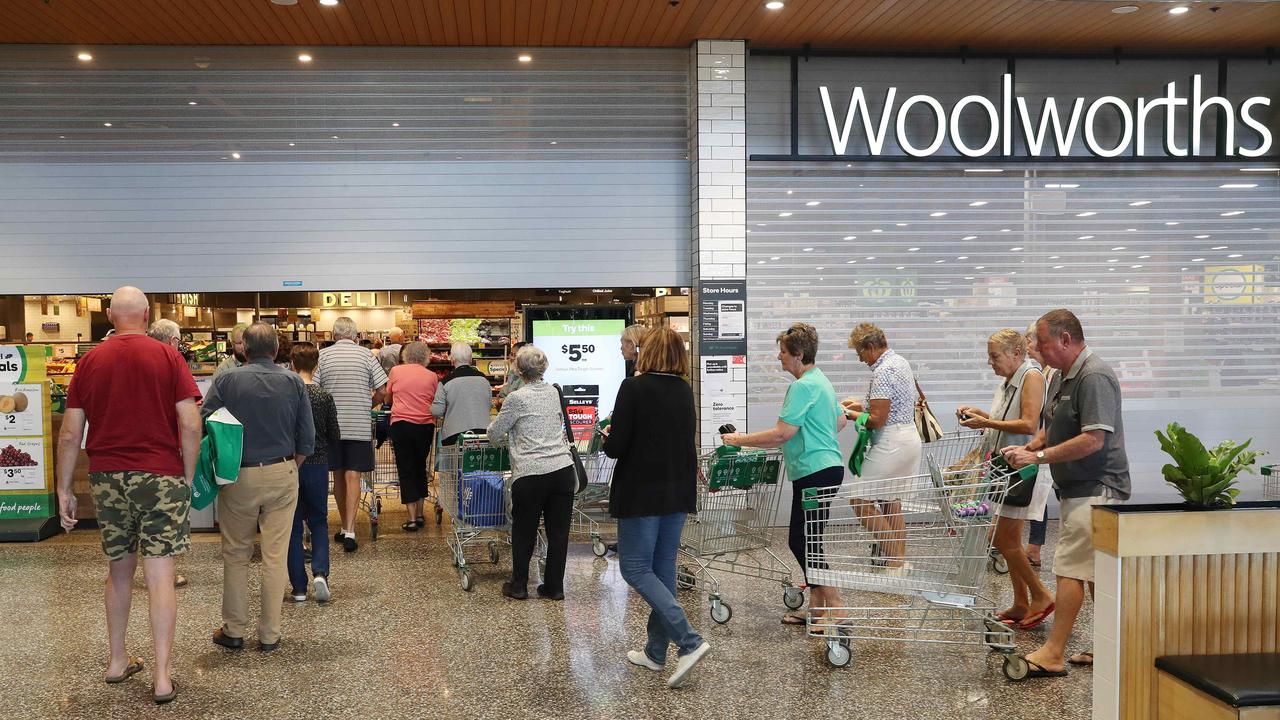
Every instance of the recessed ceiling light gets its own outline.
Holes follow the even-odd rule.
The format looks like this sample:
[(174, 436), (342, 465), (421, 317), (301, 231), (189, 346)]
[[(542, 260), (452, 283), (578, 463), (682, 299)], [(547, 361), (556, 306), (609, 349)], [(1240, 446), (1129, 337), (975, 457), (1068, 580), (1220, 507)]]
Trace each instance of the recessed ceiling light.
[(77, 59), (83, 62), (93, 61), (93, 57), (90, 53), (86, 52), (81, 52), (77, 55)]
[(1075, 216), (1080, 217), (1088, 217), (1093, 216), (1097, 214), (1097, 212), (1091, 211), (1079, 213)]
[(812, 247), (801, 248), (803, 252), (811, 252), (815, 249)]
[(1078, 183), (1049, 183), (1045, 185), (1046, 189), (1072, 189), (1081, 187)]
[(968, 204), (971, 207), (978, 207), (985, 206), (989, 201), (975, 201)]
[(1229, 249), (1229, 246), (1221, 245), (1219, 246), (1215, 246), (1210, 249), (1217, 251), (1218, 250), (1224, 250)]
[(517, 57), (519, 62), (524, 63), (528, 63), (532, 61), (532, 56), (527, 54), (522, 54)]
[(1049, 258), (1047, 259), (1054, 260), (1060, 259), (1060, 256), (1049, 256)]
[(948, 214), (945, 212), (940, 211), (936, 212), (930, 213), (930, 217), (940, 217), (945, 216)]
[(882, 229), (873, 229), (872, 232), (875, 233), (879, 233), (883, 232)]
[(1256, 183), (1226, 183), (1219, 186), (1222, 189), (1252, 189), (1258, 187)]
[(198, 105), (198, 102), (196, 101), (189, 101), (187, 104), (190, 106), (194, 106)]
[(792, 190), (787, 190), (786, 193), (787, 195), (791, 195), (795, 192)]
[(960, 260), (966, 260), (970, 258), (967, 256), (958, 256), (957, 259)]
[(1016, 246), (1009, 249), (1013, 252), (1022, 251), (1024, 248), (1021, 246)]
[(241, 158), (241, 154), (237, 152), (233, 152), (231, 155), (232, 158), (237, 160)]
[(785, 7), (785, 3), (779, 0), (773, 0), (765, 3), (765, 8), (773, 11), (779, 10)]
[(110, 122), (104, 122), (103, 125), (105, 127), (112, 127), (112, 123)]
[(1245, 211), (1231, 211), (1225, 212), (1220, 214), (1220, 216), (1225, 217), (1232, 217), (1245, 214)]
[(287, 144), (290, 147), (295, 147), (296, 144), (292, 142), (291, 142)]
[(916, 252), (920, 250), (920, 248), (918, 247), (912, 247), (907, 249), (908, 252)]
[(558, 143), (558, 141), (550, 141), (549, 144), (553, 145), (557, 145)]
[(868, 256), (864, 259), (869, 260), (874, 260), (876, 259), (875, 256)]
[(963, 172), (970, 173), (1002, 173), (1004, 169), (984, 168), (966, 168)]
[(1092, 239), (1096, 236), (1090, 235), (1086, 235), (1084, 236), (1080, 236), (1076, 239), (1081, 240), (1085, 240)]
[(1182, 267), (1181, 270), (1182, 271), (1184, 272), (1189, 270), (1190, 269), (1186, 267)]
[(325, 6), (335, 6), (339, 4), (339, 0), (319, 0), (320, 5)]
[(905, 269), (905, 266), (896, 266), (895, 270), (901, 270)]
[(1144, 201), (1136, 201), (1128, 204), (1133, 207), (1138, 207), (1147, 205), (1151, 204), (1151, 201), (1147, 201), (1143, 200)]
[(768, 259), (775, 261), (780, 259), (780, 256), (773, 256)]
[(767, 262), (764, 260), (760, 260), (755, 264), (764, 264)]
[(811, 207), (818, 206), (822, 203), (819, 201), (808, 201), (810, 202), (806, 202), (806, 206)]
[(62, 139), (66, 139), (66, 136), (64, 135), (60, 135), (59, 138)]
[(855, 260), (850, 260), (845, 262), (847, 263), (845, 264), (855, 264), (859, 261)]
[(331, 139), (339, 139), (339, 136), (335, 135), (333, 135), (332, 134)]
[(940, 260), (935, 260), (935, 264), (942, 264), (946, 263), (946, 260), (944, 259), (938, 259)]
[(1211, 235), (1205, 234), (1203, 235), (1197, 235), (1193, 237), (1196, 239), (1207, 239), (1211, 237)]
[(825, 266), (817, 266), (815, 269), (819, 271), (824, 270), (825, 268)]
[(1193, 257), (1192, 262), (1204, 262), (1206, 258), (1194, 258)]
[(307, 63), (311, 62), (313, 59), (311, 55), (306, 53), (301, 53), (303, 54), (299, 54), (297, 58), (300, 62)]
[(1127, 249), (1127, 247), (1125, 246), (1118, 246), (1112, 248), (1112, 251), (1122, 251)]
[(393, 127), (400, 127), (400, 123), (396, 122), (394, 122), (390, 125)]
[(1129, 228), (1125, 230), (1127, 231), (1125, 232), (1137, 232), (1137, 228)]
[(1170, 221), (1165, 223), (1166, 226), (1176, 226), (1180, 224), (1179, 222), (1175, 221)]
[(791, 212), (782, 212), (777, 215), (782, 218), (790, 217), (794, 214)]
[(857, 239), (857, 236), (851, 236), (846, 236), (841, 239), (848, 241), (849, 240), (853, 240)]
[(1172, 15), (1182, 15), (1188, 13), (1190, 10), (1190, 8), (1185, 6), (1178, 6), (1168, 10), (1168, 13)]
[(899, 227), (907, 227), (908, 225), (908, 223), (896, 223), (896, 226)]
[(1242, 257), (1242, 254), (1230, 254), (1226, 257), (1231, 258), (1238, 258)]
[(1147, 259), (1151, 257), (1150, 255), (1142, 255), (1138, 256), (1138, 259)]
[(1060, 265), (1056, 265), (1051, 269), (1061, 269), (1065, 267), (1066, 266)]
[(974, 270), (981, 270), (985, 269), (985, 266), (975, 266)]
[(1241, 168), (1240, 171), (1243, 172), (1280, 172), (1280, 167), (1258, 167), (1254, 168)]
[(1131, 14), (1139, 11), (1139, 7), (1131, 5), (1127, 5), (1125, 6), (1120, 6), (1112, 9), (1111, 12), (1115, 14)]
[(1136, 269), (1141, 268), (1144, 266), (1141, 264), (1136, 264), (1134, 265), (1130, 265), (1131, 269)]
[(965, 241), (976, 240), (978, 236), (975, 236), (972, 235), (968, 236), (964, 236), (961, 241)]

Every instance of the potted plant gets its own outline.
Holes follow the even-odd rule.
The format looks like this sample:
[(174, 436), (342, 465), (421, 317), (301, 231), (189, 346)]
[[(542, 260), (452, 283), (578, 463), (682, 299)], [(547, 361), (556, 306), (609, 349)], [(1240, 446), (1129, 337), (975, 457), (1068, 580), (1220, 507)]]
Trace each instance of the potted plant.
[(1264, 452), (1247, 450), (1253, 439), (1240, 444), (1230, 440), (1224, 441), (1211, 449), (1206, 449), (1200, 439), (1175, 421), (1169, 424), (1165, 433), (1155, 432), (1162, 448), (1175, 462), (1163, 465), (1162, 472), (1165, 480), (1176, 488), (1187, 504), (1195, 509), (1219, 509), (1232, 507), (1240, 491), (1235, 487), (1240, 473), (1251, 468)]

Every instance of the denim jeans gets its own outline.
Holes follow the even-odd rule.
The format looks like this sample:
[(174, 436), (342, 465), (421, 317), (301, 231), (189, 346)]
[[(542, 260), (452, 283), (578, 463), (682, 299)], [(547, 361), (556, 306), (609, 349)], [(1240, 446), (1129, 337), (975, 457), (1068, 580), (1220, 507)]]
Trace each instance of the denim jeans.
[(647, 626), (648, 638), (644, 653), (655, 662), (662, 665), (666, 661), (669, 643), (675, 643), (679, 655), (684, 655), (698, 648), (704, 640), (692, 628), (683, 609), (676, 600), (676, 558), (681, 533), (686, 517), (686, 513), (674, 513), (666, 515), (619, 518), (618, 523), (618, 542), (619, 564), (623, 578), (652, 607)]
[(288, 572), (292, 588), (296, 590), (304, 590), (308, 584), (305, 568), (303, 545), (303, 522), (310, 528), (312, 551), (311, 567), (313, 575), (328, 577), (330, 571), (328, 529), (328, 464), (304, 464), (299, 469), (299, 495), (294, 515), (287, 559)]
[(1038, 520), (1029, 520), (1029, 544), (1032, 545), (1044, 546), (1047, 532), (1047, 504), (1042, 518)]

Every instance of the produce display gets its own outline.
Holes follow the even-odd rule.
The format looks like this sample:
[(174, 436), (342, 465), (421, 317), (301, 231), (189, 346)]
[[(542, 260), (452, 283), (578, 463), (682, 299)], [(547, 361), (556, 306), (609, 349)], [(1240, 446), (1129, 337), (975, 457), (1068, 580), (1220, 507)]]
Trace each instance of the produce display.
[(27, 452), (21, 451), (12, 445), (8, 445), (2, 450), (0, 450), (0, 467), (33, 467), (38, 464)]
[(75, 360), (70, 358), (51, 358), (46, 361), (46, 373), (50, 375), (64, 374), (69, 375), (74, 373), (76, 366)]

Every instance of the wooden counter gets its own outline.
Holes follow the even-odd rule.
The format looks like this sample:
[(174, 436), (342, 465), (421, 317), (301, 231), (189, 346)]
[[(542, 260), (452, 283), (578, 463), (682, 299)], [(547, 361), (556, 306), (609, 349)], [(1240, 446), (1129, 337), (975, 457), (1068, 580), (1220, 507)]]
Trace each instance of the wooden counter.
[(1233, 510), (1189, 511), (1177, 504), (1100, 506), (1093, 510), (1096, 590), (1094, 634), (1095, 655), (1093, 709), (1094, 720), (1154, 720), (1158, 717), (1156, 657), (1164, 655), (1276, 652), (1280, 649), (1280, 585), (1280, 501), (1242, 502)]

